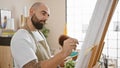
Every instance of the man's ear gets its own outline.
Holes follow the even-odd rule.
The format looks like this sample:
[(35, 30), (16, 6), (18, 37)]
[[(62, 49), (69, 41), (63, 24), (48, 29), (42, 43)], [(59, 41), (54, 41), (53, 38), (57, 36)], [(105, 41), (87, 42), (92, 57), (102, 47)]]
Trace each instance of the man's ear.
[(33, 8), (31, 8), (29, 12), (29, 13), (31, 17), (34, 13), (35, 12)]

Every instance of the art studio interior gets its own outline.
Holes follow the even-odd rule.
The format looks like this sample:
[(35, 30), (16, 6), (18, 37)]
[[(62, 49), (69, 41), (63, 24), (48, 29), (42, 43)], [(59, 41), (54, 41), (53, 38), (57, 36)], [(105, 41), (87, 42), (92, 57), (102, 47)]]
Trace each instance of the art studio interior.
[[(29, 16), (29, 10), (32, 4), (36, 2), (41, 2), (46, 3), (50, 10), (50, 15), (48, 20), (47, 20), (44, 28), (43, 29), (43, 33), (47, 41), (50, 48), (51, 53), (53, 56), (60, 52), (62, 48), (59, 43), (59, 37), (63, 34), (76, 39), (78, 40), (78, 43), (76, 48), (69, 57), (70, 57), (70, 62), (69, 59), (60, 67), (62, 68), (92, 68), (88, 66), (90, 63), (93, 67), (93, 65), (97, 65), (96, 66), (95, 68), (120, 68), (120, 4), (119, 0), (0, 0), (0, 68), (14, 68), (14, 63), (13, 58), (11, 52), (10, 45), (12, 37), (13, 37), (17, 30), (21, 29), (21, 28), (25, 22), (25, 17)], [(98, 47), (95, 49), (94, 45), (98, 46), (102, 46), (103, 47)], [(83, 67), (79, 63), (84, 63)], [(70, 66), (69, 64), (73, 64), (74, 67)], [(96, 53), (93, 53), (93, 50), (95, 50)], [(88, 56), (86, 57), (90, 59), (83, 58), (85, 59), (82, 58)], [(100, 7), (104, 5), (106, 7)], [(83, 61), (89, 61), (87, 62), (81, 62)], [(105, 3), (109, 4), (108, 5), (104, 4)], [(102, 4), (104, 1), (103, 5)], [(104, 9), (107, 8), (109, 9)], [(104, 10), (106, 11), (101, 11)], [(93, 64), (92, 63), (93, 60)], [(67, 66), (68, 63), (68, 67)]]

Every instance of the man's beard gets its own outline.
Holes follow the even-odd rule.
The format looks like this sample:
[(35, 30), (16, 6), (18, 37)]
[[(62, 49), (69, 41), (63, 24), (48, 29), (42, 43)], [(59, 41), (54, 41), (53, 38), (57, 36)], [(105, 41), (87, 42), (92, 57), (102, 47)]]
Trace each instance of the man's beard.
[(41, 30), (43, 28), (44, 24), (41, 22), (46, 22), (42, 20), (39, 20), (35, 14), (31, 17), (31, 19), (32, 23), (35, 28), (39, 30)]

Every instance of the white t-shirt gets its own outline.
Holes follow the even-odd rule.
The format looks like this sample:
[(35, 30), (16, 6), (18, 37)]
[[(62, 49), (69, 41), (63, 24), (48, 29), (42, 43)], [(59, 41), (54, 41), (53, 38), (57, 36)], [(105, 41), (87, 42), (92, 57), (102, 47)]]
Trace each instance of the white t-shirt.
[[(28, 31), (24, 29), (19, 29), (14, 35), (11, 40), (11, 47), (10, 45), (11, 49), (12, 55), (14, 59), (15, 67), (16, 68), (22, 68), (23, 66), (24, 65), (29, 62), (35, 59), (37, 59), (37, 57), (35, 53), (36, 51), (36, 46), (34, 40)], [(42, 36), (40, 35), (38, 31), (33, 31), (32, 33), (36, 35), (34, 35), (37, 41), (43, 40)]]

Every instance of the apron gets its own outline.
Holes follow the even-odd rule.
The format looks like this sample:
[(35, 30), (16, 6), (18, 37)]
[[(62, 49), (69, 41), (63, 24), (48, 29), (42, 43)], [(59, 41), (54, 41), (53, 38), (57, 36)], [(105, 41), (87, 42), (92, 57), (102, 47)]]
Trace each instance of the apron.
[(46, 60), (50, 58), (51, 56), (50, 50), (46, 40), (45, 39), (45, 38), (42, 33), (39, 32), (43, 38), (44, 40), (37, 42), (36, 43), (36, 48), (37, 46), (36, 53), (37, 58), (38, 56), (38, 61)]
[[(44, 40), (38, 42), (35, 38), (35, 37), (31, 31), (27, 30), (31, 35), (33, 38), (35, 42), (37, 50), (36, 48), (36, 55), (38, 59), (38, 61), (41, 61), (49, 59), (51, 56), (51, 54), (50, 49), (44, 36), (42, 32), (38, 31), (40, 35), (41, 35)], [(59, 64), (57, 67), (58, 68), (60, 68)]]
[(33, 38), (35, 42), (36, 46), (36, 55), (38, 59), (38, 61), (41, 61), (49, 59), (51, 56), (51, 54), (50, 49), (44, 36), (42, 32), (38, 31), (40, 35), (41, 35), (44, 40), (38, 41), (37, 41), (35, 37), (31, 31), (27, 30), (31, 35)]
[[(36, 43), (37, 48), (36, 51), (36, 56), (38, 57), (38, 61), (45, 60), (49, 59), (51, 56), (50, 50), (46, 40), (43, 34), (41, 34), (43, 33), (38, 31), (41, 36), (42, 36), (44, 40), (40, 41), (37, 43), (34, 36), (34, 39)], [(60, 68), (59, 64), (57, 67), (58, 68)]]

